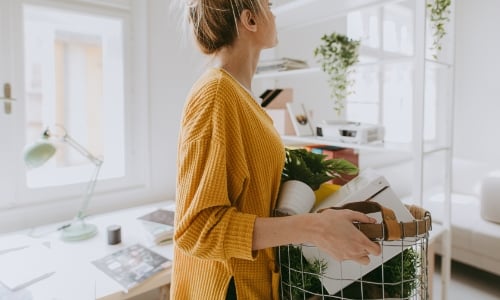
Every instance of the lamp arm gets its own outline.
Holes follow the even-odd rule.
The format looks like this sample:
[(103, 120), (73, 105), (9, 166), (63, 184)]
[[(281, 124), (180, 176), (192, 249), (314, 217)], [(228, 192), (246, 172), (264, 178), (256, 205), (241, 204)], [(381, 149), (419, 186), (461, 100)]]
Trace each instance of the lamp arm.
[(66, 133), (63, 137), (63, 141), (67, 143), (81, 154), (91, 161), (91, 162), (97, 166), (102, 164), (103, 161), (95, 156), (70, 136)]
[(103, 161), (95, 156), (91, 153), (85, 148), (66, 133), (63, 138), (64, 142), (68, 143), (72, 147), (92, 162), (96, 167), (89, 182), (88, 181), (86, 192), (84, 195), (84, 199), (83, 203), (76, 216), (76, 220), (77, 219), (81, 221), (85, 218), (85, 212), (94, 190), (97, 180)]
[(82, 220), (85, 218), (85, 213), (94, 190), (101, 167), (103, 161), (99, 160), (100, 163), (96, 164), (96, 168), (95, 168), (91, 178), (87, 185), (86, 193), (84, 195), (84, 200), (81, 207), (78, 212), (76, 216), (77, 219)]

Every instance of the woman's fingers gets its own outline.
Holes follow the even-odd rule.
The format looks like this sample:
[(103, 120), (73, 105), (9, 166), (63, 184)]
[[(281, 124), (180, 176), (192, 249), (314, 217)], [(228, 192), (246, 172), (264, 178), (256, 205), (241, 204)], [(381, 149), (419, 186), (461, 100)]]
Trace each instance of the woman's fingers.
[(353, 259), (355, 261), (359, 263), (364, 265), (368, 265), (370, 262), (370, 258), (367, 256), (361, 256), (361, 257)]
[(363, 213), (355, 211), (349, 210), (350, 216), (353, 222), (356, 221), (362, 223), (376, 223), (377, 221), (377, 220)]
[(377, 243), (370, 241), (370, 244), (369, 242), (367, 246), (366, 244), (366, 250), (368, 253), (368, 254), (377, 256), (381, 254), (381, 246)]
[(371, 240), (354, 226), (352, 222), (371, 223), (376, 223), (375, 219), (368, 216), (366, 214), (350, 210), (324, 210), (321, 214), (326, 213), (327, 224), (322, 228), (335, 228), (336, 230), (331, 230), (321, 231), (320, 240), (316, 240), (319, 247), (327, 250), (331, 256), (341, 260), (353, 260), (363, 264), (368, 264), (370, 261), (369, 255), (377, 256), (381, 254), (381, 248), (379, 244)]
[[(364, 239), (363, 240), (362, 245), (363, 243), (364, 250), (368, 253), (365, 255), (375, 255), (377, 256), (381, 254), (381, 248), (379, 244), (374, 242), (370, 240), (363, 234)], [(350, 213), (350, 217), (351, 217), (353, 221), (355, 221), (363, 223), (375, 223), (378, 221), (377, 220), (373, 218), (366, 215), (366, 214), (351, 210)]]

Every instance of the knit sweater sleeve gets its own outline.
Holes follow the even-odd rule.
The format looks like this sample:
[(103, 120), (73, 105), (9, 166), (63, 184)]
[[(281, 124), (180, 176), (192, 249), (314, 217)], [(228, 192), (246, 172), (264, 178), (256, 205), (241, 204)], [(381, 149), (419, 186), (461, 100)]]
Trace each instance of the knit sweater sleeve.
[(178, 151), (177, 199), (176, 226), (174, 238), (177, 247), (187, 254), (203, 259), (227, 261), (230, 257), (251, 260), (255, 258), (252, 249), (253, 228), (256, 216), (238, 211), (234, 205), (235, 199), (230, 199), (231, 195), (243, 192), (246, 187), (246, 177), (248, 172), (243, 163), (234, 163), (234, 158), (229, 159), (228, 146), (225, 138), (229, 135), (237, 135), (237, 132), (228, 132), (230, 125), (233, 129), (236, 124), (229, 124), (232, 113), (230, 108), (220, 98), (220, 83), (205, 85), (194, 95), (185, 109)]

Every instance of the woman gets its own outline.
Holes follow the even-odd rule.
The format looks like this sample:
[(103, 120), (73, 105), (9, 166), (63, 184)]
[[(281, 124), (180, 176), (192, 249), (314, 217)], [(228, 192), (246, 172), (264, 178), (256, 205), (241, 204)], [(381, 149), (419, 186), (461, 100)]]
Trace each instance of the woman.
[(294, 243), (312, 243), (339, 261), (349, 259), (365, 264), (369, 262), (368, 254), (380, 254), (380, 246), (370, 241), (351, 224), (355, 221), (367, 223), (376, 221), (363, 214), (347, 210), (327, 210), (321, 213), (275, 218), (271, 216), (277, 198), (284, 161), (284, 146), (269, 117), (251, 94), (251, 83), (262, 49), (274, 47), (277, 43), (276, 27), (268, 0), (195, 0), (187, 3), (188, 17), (196, 42), (203, 53), (212, 56), (214, 65), (205, 72), (194, 85), (188, 97), (184, 110), (178, 148), (178, 165), (175, 243), (171, 295), (172, 299), (278, 299), (278, 272), (273, 247)]

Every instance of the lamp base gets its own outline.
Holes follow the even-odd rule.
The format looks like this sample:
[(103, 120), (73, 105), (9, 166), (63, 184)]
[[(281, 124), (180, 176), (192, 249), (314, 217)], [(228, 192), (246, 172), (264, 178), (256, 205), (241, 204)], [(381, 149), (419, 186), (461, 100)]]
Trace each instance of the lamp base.
[(76, 241), (88, 239), (96, 235), (97, 233), (97, 227), (92, 224), (88, 224), (83, 221), (77, 221), (72, 223), (69, 227), (62, 229), (61, 239), (65, 241)]

